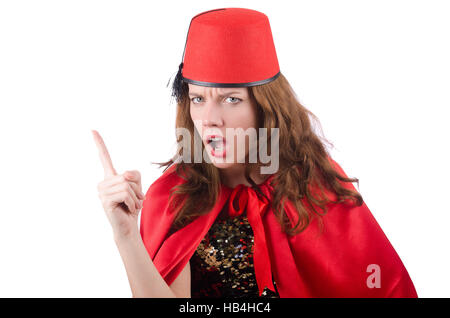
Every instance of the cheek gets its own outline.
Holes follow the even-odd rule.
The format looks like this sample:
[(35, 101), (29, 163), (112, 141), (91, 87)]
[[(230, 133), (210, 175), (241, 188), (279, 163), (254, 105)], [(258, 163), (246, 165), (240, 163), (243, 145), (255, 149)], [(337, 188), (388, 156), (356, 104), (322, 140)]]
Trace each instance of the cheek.
[(193, 120), (194, 126), (197, 130), (200, 128), (198, 127), (199, 123), (195, 121), (198, 121), (201, 117), (199, 113), (195, 111), (190, 108), (190, 115), (192, 122)]
[(256, 128), (257, 121), (255, 109), (249, 105), (245, 105), (245, 106), (236, 111), (235, 110), (227, 112), (226, 117), (226, 121), (231, 127), (236, 128), (241, 128), (245, 130), (251, 127)]
[(196, 115), (192, 108), (193, 107), (189, 107), (190, 110), (189, 111), (190, 115), (192, 120), (194, 120)]
[[(245, 107), (240, 108), (239, 111), (231, 110), (226, 114), (226, 122), (231, 124), (228, 126), (234, 128), (234, 129), (241, 128), (245, 131), (249, 128), (253, 128), (257, 129), (257, 122), (256, 109), (250, 105), (245, 105)], [(235, 159), (233, 160), (238, 160), (238, 154), (237, 152), (238, 148), (243, 149), (246, 155), (250, 148), (250, 137), (246, 136), (244, 138), (236, 136), (234, 138), (234, 153)], [(241, 157), (245, 154), (241, 153)]]

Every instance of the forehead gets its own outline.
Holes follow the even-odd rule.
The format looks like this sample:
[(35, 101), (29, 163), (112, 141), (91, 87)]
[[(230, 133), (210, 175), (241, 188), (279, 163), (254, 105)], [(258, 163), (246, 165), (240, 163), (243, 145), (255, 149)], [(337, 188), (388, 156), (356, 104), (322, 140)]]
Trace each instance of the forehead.
[(189, 93), (193, 93), (207, 95), (222, 95), (227, 94), (232, 92), (245, 94), (246, 92), (247, 94), (247, 87), (229, 87), (231, 88), (223, 87), (210, 87), (195, 85), (188, 83), (189, 89)]

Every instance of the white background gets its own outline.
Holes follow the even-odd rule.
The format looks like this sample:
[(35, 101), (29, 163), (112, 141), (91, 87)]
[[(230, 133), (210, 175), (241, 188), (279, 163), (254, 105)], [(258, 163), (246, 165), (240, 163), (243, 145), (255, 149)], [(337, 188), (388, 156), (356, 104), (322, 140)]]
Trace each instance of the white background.
[(302, 103), (319, 117), (325, 135), (335, 146), (332, 155), (349, 176), (359, 178), (361, 194), (407, 268), (420, 297), (449, 297), (450, 239), (449, 177), (449, 139), (450, 75), (449, 7), (447, 1), (208, 1), (0, 1), (0, 8), (0, 194), (3, 202), (0, 209), (0, 297), (132, 297), (126, 273), (97, 193), (97, 183), (103, 179), (103, 172), (90, 129), (97, 129), (106, 141), (117, 172), (136, 169), (142, 173), (144, 192), (163, 171), (150, 163), (168, 160), (175, 151), (175, 104), (170, 102), (170, 92), (166, 85), (170, 77), (175, 75), (181, 60), (190, 19), (196, 14), (210, 9), (226, 7), (244, 7), (264, 12), (269, 17), (281, 70), (293, 87)]

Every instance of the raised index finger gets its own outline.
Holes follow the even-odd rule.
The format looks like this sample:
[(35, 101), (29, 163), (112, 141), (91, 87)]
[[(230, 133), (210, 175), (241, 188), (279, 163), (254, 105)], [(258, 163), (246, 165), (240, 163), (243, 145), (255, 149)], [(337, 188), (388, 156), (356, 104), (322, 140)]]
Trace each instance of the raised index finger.
[(95, 130), (92, 130), (93, 136), (96, 144), (99, 151), (99, 155), (104, 169), (105, 177), (112, 176), (117, 174), (114, 168), (108, 151), (102, 138), (99, 133)]

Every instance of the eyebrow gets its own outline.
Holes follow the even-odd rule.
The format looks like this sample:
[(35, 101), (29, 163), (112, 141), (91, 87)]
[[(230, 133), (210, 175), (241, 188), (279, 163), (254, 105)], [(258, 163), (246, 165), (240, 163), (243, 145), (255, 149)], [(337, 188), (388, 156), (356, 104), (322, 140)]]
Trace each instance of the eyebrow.
[[(235, 94), (241, 94), (241, 92), (237, 91), (231, 91), (233, 92), (228, 92), (224, 94), (220, 94), (217, 96), (221, 97), (224, 97), (228, 95)], [(203, 97), (203, 95), (198, 93), (193, 92), (189, 92), (189, 96), (196, 96)]]

